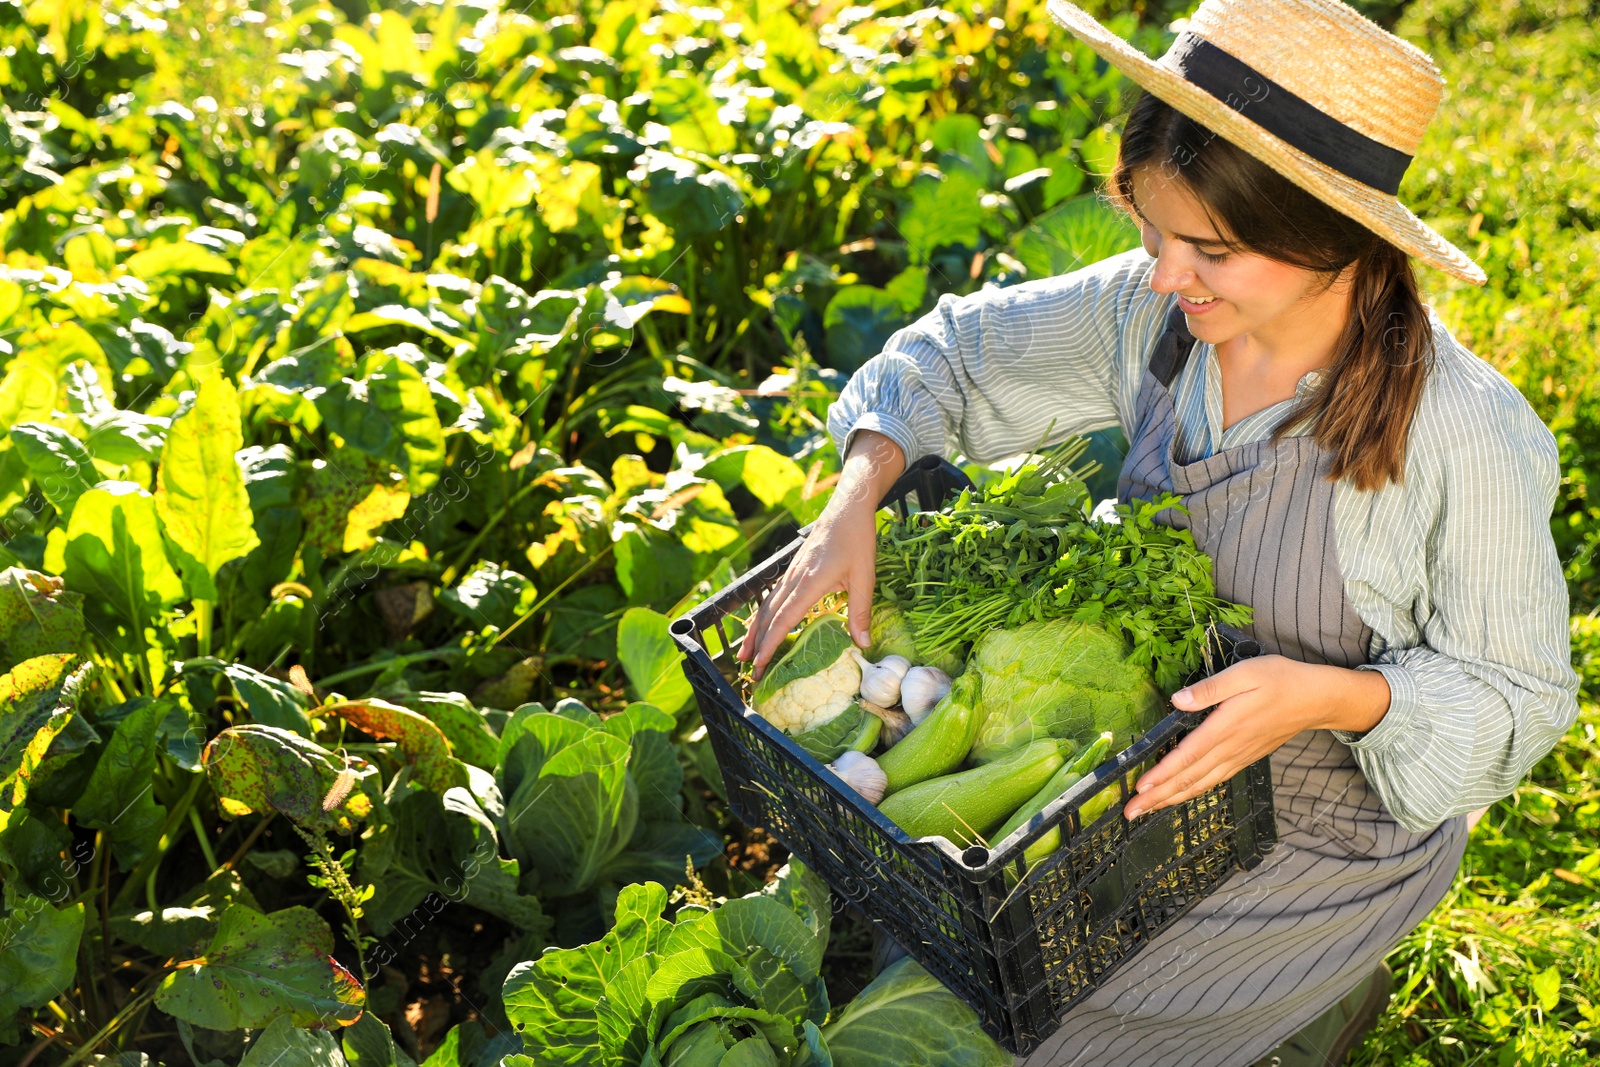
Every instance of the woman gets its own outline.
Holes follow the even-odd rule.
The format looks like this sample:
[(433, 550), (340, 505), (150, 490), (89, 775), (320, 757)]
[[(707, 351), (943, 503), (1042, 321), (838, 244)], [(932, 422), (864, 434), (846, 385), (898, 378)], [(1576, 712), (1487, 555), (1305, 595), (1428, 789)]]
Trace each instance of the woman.
[(1170, 1065), (1339, 1062), (1388, 998), (1381, 958), (1446, 894), (1465, 848), (1467, 812), (1505, 796), (1576, 718), (1576, 678), (1568, 663), (1567, 595), (1548, 525), (1559, 474), (1555, 441), (1512, 385), (1457, 342), (1418, 296), (1411, 256), (1479, 285), (1483, 271), (1399, 204), (1394, 194), (1439, 100), (1442, 81), (1428, 57), (1335, 0), (1205, 0), (1163, 59), (1151, 62), (1070, 3), (1051, 0), (1052, 16), (1148, 91), (1130, 111), (1108, 193), (1139, 226), (1143, 247), (1056, 278), (941, 301), (854, 376), (830, 413), (829, 428), (847, 459), (835, 495), (785, 577), (761, 606), (739, 651), (760, 673), (783, 636), (824, 593), (846, 591), (851, 632), (868, 644), (876, 503), (911, 458), (956, 450), (979, 462), (1014, 455), (1039, 441), (1120, 423), (1131, 442), (1118, 487), (1123, 498), (1178, 491), (1188, 513), (1172, 515), (1214, 559), (1219, 593), (1254, 608), (1253, 634), (1268, 651), (1175, 695), (1179, 708), (1216, 708), (1175, 751), (1144, 776), (1124, 813), (1130, 819), (1194, 795), (1270, 753), (1281, 844), (1256, 871), (1235, 875), (1071, 1012), (1028, 1065), (1148, 1062)]

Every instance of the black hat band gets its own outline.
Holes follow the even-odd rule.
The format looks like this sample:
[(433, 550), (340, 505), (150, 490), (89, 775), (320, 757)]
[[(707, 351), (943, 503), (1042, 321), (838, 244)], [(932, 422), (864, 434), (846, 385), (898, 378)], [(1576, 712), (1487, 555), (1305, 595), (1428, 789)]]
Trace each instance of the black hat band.
[(1372, 188), (1394, 196), (1413, 157), (1381, 143), (1353, 129), (1271, 80), (1240, 60), (1201, 37), (1186, 31), (1179, 34), (1163, 65), (1170, 65), (1186, 80), (1312, 158)]

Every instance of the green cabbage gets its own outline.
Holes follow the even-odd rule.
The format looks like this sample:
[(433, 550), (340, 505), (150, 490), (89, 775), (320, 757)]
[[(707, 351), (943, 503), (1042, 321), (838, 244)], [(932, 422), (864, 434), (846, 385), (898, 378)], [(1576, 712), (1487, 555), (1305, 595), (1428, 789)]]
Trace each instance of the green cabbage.
[(1011, 750), (1043, 737), (1070, 738), (1086, 744), (1105, 730), (1114, 734), (1113, 749), (1118, 751), (1158, 722), (1167, 706), (1148, 669), (1129, 663), (1125, 639), (1097, 625), (1057, 619), (990, 631), (974, 643), (966, 667), (978, 670), (983, 678), (981, 708), (983, 723), (970, 755), (975, 763), (989, 762)]

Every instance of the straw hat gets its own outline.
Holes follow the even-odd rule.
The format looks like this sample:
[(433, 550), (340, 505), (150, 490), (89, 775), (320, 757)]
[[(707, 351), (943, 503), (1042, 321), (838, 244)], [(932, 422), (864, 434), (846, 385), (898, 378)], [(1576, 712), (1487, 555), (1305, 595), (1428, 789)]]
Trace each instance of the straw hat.
[(1483, 285), (1487, 276), (1473, 260), (1416, 217), (1395, 198), (1400, 182), (1440, 101), (1444, 81), (1429, 56), (1337, 0), (1204, 0), (1164, 56), (1152, 61), (1068, 0), (1048, 0), (1052, 17), (1140, 86), (1406, 252), (1470, 283)]

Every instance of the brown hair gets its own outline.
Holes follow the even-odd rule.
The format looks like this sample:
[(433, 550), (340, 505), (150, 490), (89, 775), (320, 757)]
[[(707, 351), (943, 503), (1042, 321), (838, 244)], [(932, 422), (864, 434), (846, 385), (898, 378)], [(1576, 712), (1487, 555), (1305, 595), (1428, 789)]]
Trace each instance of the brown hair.
[(1133, 218), (1133, 171), (1148, 165), (1158, 166), (1161, 177), (1177, 179), (1196, 197), (1230, 250), (1252, 252), (1324, 275), (1330, 288), (1344, 269), (1352, 266), (1351, 312), (1322, 385), (1279, 422), (1272, 433), (1275, 440), (1301, 420), (1312, 417), (1314, 440), (1334, 455), (1330, 478), (1349, 478), (1358, 489), (1369, 490), (1402, 481), (1407, 434), (1433, 360), (1432, 333), (1408, 254), (1297, 186), (1260, 161), (1147, 92), (1131, 107), (1106, 193), (1115, 205)]

